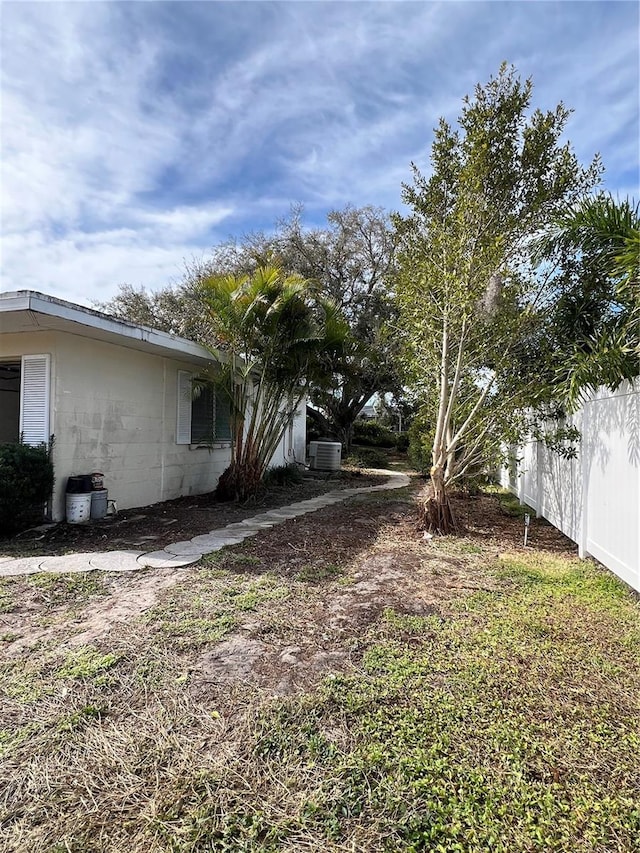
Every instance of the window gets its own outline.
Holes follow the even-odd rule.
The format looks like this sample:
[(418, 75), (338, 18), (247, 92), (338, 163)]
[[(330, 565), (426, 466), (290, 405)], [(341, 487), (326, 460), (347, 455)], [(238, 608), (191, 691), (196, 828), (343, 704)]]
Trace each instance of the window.
[(50, 358), (48, 354), (23, 356), (20, 361), (0, 362), (0, 442), (16, 442), (21, 438), (27, 444), (35, 446), (49, 441), (49, 412)]
[(206, 445), (215, 442), (229, 442), (231, 438), (230, 408), (226, 396), (211, 383), (199, 383), (197, 391), (194, 395), (193, 384), (194, 375), (186, 371), (178, 371), (178, 388), (176, 444), (185, 444)]

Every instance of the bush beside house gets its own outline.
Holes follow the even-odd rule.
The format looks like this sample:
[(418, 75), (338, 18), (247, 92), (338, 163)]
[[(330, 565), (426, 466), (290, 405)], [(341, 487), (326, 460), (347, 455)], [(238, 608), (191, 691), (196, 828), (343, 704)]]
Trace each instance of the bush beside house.
[(30, 525), (42, 520), (44, 512), (44, 505), (51, 498), (54, 480), (53, 467), (48, 449), (43, 445), (35, 447), (20, 443), (0, 445), (0, 535), (7, 535), (25, 529)]

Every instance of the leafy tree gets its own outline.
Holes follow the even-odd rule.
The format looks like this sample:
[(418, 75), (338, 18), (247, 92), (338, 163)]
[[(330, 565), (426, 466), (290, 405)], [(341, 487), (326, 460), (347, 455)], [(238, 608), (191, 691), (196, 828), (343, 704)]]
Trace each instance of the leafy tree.
[(395, 307), (387, 289), (394, 270), (395, 234), (387, 217), (381, 209), (369, 206), (358, 208), (348, 207), (328, 213), (326, 228), (304, 228), (302, 221), (302, 209), (294, 208), (290, 216), (280, 222), (273, 234), (253, 233), (239, 241), (231, 241), (215, 247), (210, 258), (190, 266), (185, 280), (192, 285), (210, 276), (229, 273), (250, 274), (261, 265), (273, 263), (312, 282), (317, 289), (337, 306), (348, 324), (348, 334), (341, 350), (335, 354), (331, 365), (332, 383), (312, 386), (309, 397), (322, 414), (324, 426), (323, 433), (335, 435), (349, 448), (356, 418), (369, 398), (376, 392), (396, 390), (399, 385), (397, 340), (389, 333), (389, 323), (395, 316)]
[(191, 280), (187, 277), (180, 285), (166, 287), (154, 292), (124, 284), (120, 286), (118, 294), (106, 302), (94, 302), (94, 308), (117, 318), (163, 331), (198, 342), (204, 345), (214, 346), (218, 343), (207, 320), (198, 280)]
[(324, 413), (330, 430), (349, 448), (351, 444), (354, 422), (369, 398), (377, 392), (396, 391), (400, 384), (398, 364), (399, 350), (396, 339), (390, 332), (390, 324), (396, 315), (395, 305), (388, 292), (395, 270), (395, 235), (388, 218), (381, 209), (369, 206), (358, 208), (347, 206), (344, 210), (329, 212), (327, 228), (303, 229), (299, 210), (290, 219), (281, 224), (275, 240), (275, 247), (285, 266), (316, 282), (322, 292), (339, 307), (349, 326), (349, 334), (342, 351), (337, 352), (332, 365), (332, 384), (313, 387), (311, 397), (313, 403)]
[(394, 272), (395, 233), (383, 211), (370, 206), (359, 208), (348, 207), (328, 213), (327, 227), (310, 229), (303, 226), (301, 208), (294, 208), (290, 216), (280, 222), (273, 234), (256, 233), (215, 246), (209, 258), (189, 263), (180, 286), (149, 293), (124, 285), (116, 298), (97, 307), (117, 316), (187, 337), (214, 346), (216, 342), (201, 304), (201, 284), (213, 276), (252, 275), (259, 267), (272, 264), (308, 280), (341, 311), (349, 327), (349, 333), (340, 352), (336, 352), (331, 363), (332, 381), (309, 388), (313, 404), (321, 410), (326, 427), (322, 432), (334, 434), (349, 447), (354, 422), (365, 403), (376, 392), (393, 391), (399, 388), (397, 339), (389, 333), (389, 323), (395, 316), (395, 307), (386, 287)]
[(447, 488), (497, 453), (500, 441), (522, 407), (549, 398), (548, 366), (540, 330), (553, 295), (551, 277), (542, 270), (536, 272), (530, 258), (532, 237), (597, 183), (600, 167), (597, 158), (586, 170), (580, 166), (569, 144), (559, 144), (569, 113), (562, 104), (550, 111), (530, 110), (532, 81), (521, 82), (514, 69), (503, 64), (498, 75), (465, 99), (456, 131), (442, 118), (436, 130), (431, 152), (432, 174), (427, 178), (413, 165), (413, 184), (403, 186), (403, 198), (409, 209), (408, 215), (395, 217), (399, 246), (398, 298), (407, 352), (407, 377), (424, 402), (421, 415), (432, 425), (431, 492), (424, 506), (426, 526), (445, 533), (456, 528)]
[(582, 200), (556, 218), (538, 243), (538, 260), (556, 263), (558, 271), (555, 282), (560, 295), (552, 312), (549, 333), (556, 354), (555, 375), (559, 395), (572, 408), (586, 391), (604, 385), (614, 390), (625, 379), (633, 379), (640, 371), (640, 207), (629, 200), (616, 201), (610, 194), (600, 193)]
[(226, 391), (230, 403), (232, 430), (232, 456), (230, 465), (219, 479), (218, 493), (225, 498), (246, 499), (256, 492), (279, 442), (312, 384), (318, 385), (325, 381), (335, 352), (340, 350), (346, 333), (346, 326), (335, 306), (317, 294), (306, 280), (296, 275), (287, 275), (278, 266), (260, 266), (252, 274), (220, 276), (213, 275), (200, 281), (200, 294), (207, 313), (207, 321), (224, 351), (212, 350), (217, 362), (216, 380)]

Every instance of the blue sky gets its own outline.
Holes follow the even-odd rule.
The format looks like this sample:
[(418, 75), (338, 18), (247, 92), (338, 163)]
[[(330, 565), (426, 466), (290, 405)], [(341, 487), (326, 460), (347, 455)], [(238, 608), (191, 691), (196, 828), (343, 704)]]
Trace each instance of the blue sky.
[(464, 95), (496, 73), (502, 60), (515, 64), (521, 76), (534, 78), (534, 105), (549, 109), (561, 100), (574, 111), (566, 134), (585, 165), (599, 150), (605, 165), (604, 187), (638, 199), (639, 123), (639, 5), (635, 2), (523, 2), (110, 2), (58, 3), (2, 2), (1, 17), (2, 290), (34, 289), (84, 304), (113, 296), (122, 282), (156, 289), (180, 279), (185, 260), (206, 255), (212, 244), (259, 229), (268, 230), (296, 203), (303, 203), (308, 224), (321, 224), (328, 210), (350, 203), (400, 208), (401, 181), (410, 180), (410, 161), (427, 171), (432, 129), (441, 115), (455, 122)]

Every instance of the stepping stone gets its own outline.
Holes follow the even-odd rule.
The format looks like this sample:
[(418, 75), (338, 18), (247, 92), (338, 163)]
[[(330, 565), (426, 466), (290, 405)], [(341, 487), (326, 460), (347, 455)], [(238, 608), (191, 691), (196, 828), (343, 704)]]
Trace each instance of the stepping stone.
[(195, 544), (190, 540), (183, 540), (166, 546), (165, 546), (164, 550), (175, 556), (193, 556), (199, 558), (203, 555), (203, 548), (199, 545)]
[(250, 519), (245, 520), (240, 524), (244, 527), (254, 529), (267, 529), (273, 526), (274, 521), (264, 520), (256, 521), (255, 517)]
[(16, 558), (8, 556), (6, 557), (0, 557), (0, 565), (4, 564), (5, 563), (14, 561)]
[(40, 563), (45, 559), (41, 556), (36, 557), (31, 557), (12, 559), (7, 562), (0, 563), (0, 576), (4, 577), (17, 576), (37, 573), (40, 572)]
[(248, 525), (245, 526), (243, 535), (243, 539), (249, 538), (253, 536), (257, 535), (264, 530), (272, 526), (273, 525), (266, 525), (263, 524), (259, 525), (254, 526)]
[(206, 535), (228, 543), (236, 544), (236, 542), (241, 541), (242, 530), (228, 530), (224, 528), (209, 531)]
[[(243, 532), (239, 533), (235, 531), (233, 535), (220, 535), (213, 533), (195, 537), (191, 540), (193, 545), (199, 548), (204, 553), (208, 553), (212, 550), (218, 550), (222, 547), (237, 544), (243, 541), (247, 535), (247, 528), (244, 528)], [(171, 546), (166, 546), (167, 550)]]
[(40, 570), (44, 572), (63, 573), (86, 572), (95, 570), (90, 561), (93, 557), (97, 556), (95, 552), (88, 553), (76, 553), (54, 557), (50, 557), (43, 559), (40, 565)]
[(181, 556), (173, 555), (164, 550), (161, 550), (141, 555), (137, 561), (140, 567), (153, 568), (179, 568), (187, 566), (197, 562), (201, 558), (197, 556)]
[(139, 570), (141, 567), (137, 561), (138, 557), (142, 556), (142, 552), (138, 551), (113, 551), (100, 554), (96, 554), (91, 558), (90, 563), (91, 567), (103, 571), (115, 571), (113, 572)]
[(284, 507), (273, 511), (277, 518), (283, 517), (287, 519), (296, 517), (300, 515), (304, 514), (304, 511), (288, 508), (290, 507)]
[(272, 521), (273, 517), (270, 512), (265, 512), (254, 516), (247, 520), (254, 522), (263, 522)]

